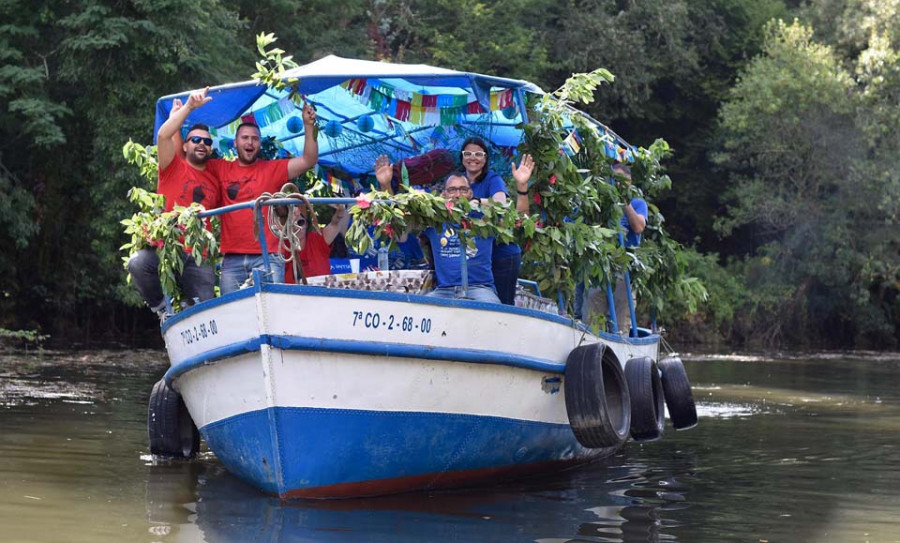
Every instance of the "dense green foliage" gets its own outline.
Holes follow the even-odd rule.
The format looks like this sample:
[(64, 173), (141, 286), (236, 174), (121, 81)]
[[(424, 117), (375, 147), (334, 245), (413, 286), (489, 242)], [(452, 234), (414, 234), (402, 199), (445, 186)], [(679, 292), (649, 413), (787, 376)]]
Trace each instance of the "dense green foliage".
[(600, 89), (585, 110), (635, 144), (647, 146), (658, 136), (669, 142), (675, 157), (666, 163), (673, 189), (653, 196), (650, 202), (674, 238), (695, 248), (678, 263), (705, 282), (711, 297), (694, 316), (677, 298), (668, 307), (666, 325), (691, 339), (885, 348), (897, 345), (900, 317), (897, 222), (900, 217), (900, 53), (900, 15), (897, 0), (647, 0), (642, 2), (557, 0), (311, 0), (212, 1), (207, 2), (76, 0), (69, 2), (0, 0), (0, 259), (0, 328), (38, 330), (58, 338), (118, 338), (152, 320), (125, 282), (118, 249), (124, 243), (119, 220), (132, 214), (126, 191), (135, 185), (151, 188), (125, 161), (120, 148), (128, 139), (149, 144), (155, 99), (170, 92), (247, 78), (256, 54), (255, 33), (275, 32), (283, 49), (301, 64), (328, 54), (434, 64), (531, 80), (546, 88), (558, 88), (569, 75), (603, 66), (617, 76), (615, 82)]

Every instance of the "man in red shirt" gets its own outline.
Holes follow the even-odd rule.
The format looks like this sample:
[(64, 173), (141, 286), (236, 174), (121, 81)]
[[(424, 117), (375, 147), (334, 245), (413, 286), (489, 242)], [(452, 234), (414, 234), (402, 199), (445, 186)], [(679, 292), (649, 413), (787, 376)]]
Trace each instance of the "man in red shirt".
[[(329, 224), (319, 231), (317, 224), (313, 222), (310, 213), (315, 213), (302, 205), (299, 209), (301, 215), (292, 226), (293, 232), (299, 242), (298, 255), (304, 278), (331, 274), (330, 261), (331, 245), (339, 234), (345, 234), (348, 228), (350, 216), (344, 205), (334, 207), (335, 211)], [(285, 270), (285, 283), (297, 283), (293, 262), (287, 262)], [(283, 258), (291, 259), (290, 251), (285, 251)]]
[[(243, 123), (238, 127), (234, 142), (238, 156), (236, 161), (213, 160), (208, 164), (219, 181), (221, 204), (223, 206), (254, 200), (264, 193), (274, 193), (279, 191), (284, 183), (304, 173), (316, 163), (318, 156), (318, 147), (315, 134), (316, 111), (307, 103), (302, 114), (305, 134), (303, 155), (292, 159), (272, 160), (258, 160), (260, 148), (260, 132), (257, 124)], [(253, 269), (265, 269), (259, 243), (254, 235), (255, 215), (251, 209), (222, 214), (221, 252), (224, 256), (220, 281), (220, 288), (223, 295), (238, 290), (251, 274)], [(265, 227), (266, 243), (269, 254), (269, 272), (275, 282), (284, 282), (284, 261), (279, 252), (276, 237)]]
[[(212, 151), (212, 140), (207, 126), (200, 124), (192, 125), (180, 151), (175, 144), (180, 140), (179, 130), (190, 112), (211, 100), (204, 91), (192, 93), (184, 106), (176, 99), (169, 117), (161, 126), (157, 135), (158, 166), (159, 170), (157, 191), (165, 197), (165, 211), (171, 211), (175, 205), (187, 207), (195, 201), (208, 209), (216, 208), (219, 203), (219, 183), (206, 166)], [(149, 307), (164, 320), (166, 303), (158, 275), (159, 259), (155, 249), (146, 248), (137, 252), (129, 261), (128, 268), (134, 284)], [(182, 291), (183, 299), (188, 302), (203, 301), (214, 297), (215, 275), (211, 262), (196, 266), (193, 258), (184, 255), (184, 269), (176, 279)]]

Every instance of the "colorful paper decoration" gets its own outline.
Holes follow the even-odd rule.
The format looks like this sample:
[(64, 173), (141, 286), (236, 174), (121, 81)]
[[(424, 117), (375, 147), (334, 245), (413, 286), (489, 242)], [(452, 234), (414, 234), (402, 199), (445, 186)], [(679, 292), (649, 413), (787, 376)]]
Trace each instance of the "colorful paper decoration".
[[(396, 119), (418, 125), (438, 125), (442, 126), (458, 124), (461, 116), (465, 114), (478, 114), (487, 112), (472, 93), (435, 95), (425, 94), (397, 88), (380, 80), (350, 79), (340, 85), (374, 111), (385, 114)], [(513, 89), (505, 89), (490, 93), (490, 111), (496, 111), (511, 107), (515, 110)]]
[(303, 124), (301, 119), (295, 116), (288, 119), (287, 123), (287, 127), (288, 131), (295, 134), (301, 132), (303, 129)]
[(574, 130), (564, 139), (563, 144), (564, 150), (569, 157), (576, 155), (581, 149), (581, 137), (576, 133), (578, 132)]
[[(227, 125), (221, 128), (226, 132), (234, 134), (237, 128), (240, 124), (245, 122), (255, 124), (261, 128), (263, 128), (293, 113), (296, 108), (288, 96), (281, 99), (266, 106), (248, 113), (233, 121)], [(302, 129), (302, 120), (301, 122), (301, 131)]]
[(357, 127), (361, 132), (366, 133), (370, 131), (374, 128), (374, 121), (371, 116), (365, 115), (357, 119)]
[(330, 138), (335, 138), (339, 137), (342, 133), (343, 128), (340, 122), (333, 120), (326, 123), (324, 130), (325, 134)]

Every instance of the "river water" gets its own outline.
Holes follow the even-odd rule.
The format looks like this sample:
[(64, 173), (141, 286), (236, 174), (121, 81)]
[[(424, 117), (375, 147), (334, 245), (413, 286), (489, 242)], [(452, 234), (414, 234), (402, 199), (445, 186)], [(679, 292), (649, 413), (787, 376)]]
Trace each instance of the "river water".
[(148, 453), (146, 438), (146, 407), (151, 387), (167, 367), (164, 352), (106, 352), (0, 355), (0, 541), (7, 542), (346, 542), (496, 541), (553, 543), (576, 542), (900, 542), (900, 356), (864, 353), (766, 357), (684, 355), (685, 365), (692, 381), (700, 419), (699, 427), (675, 433), (669, 426), (663, 440), (644, 444), (630, 443), (612, 459), (564, 473), (487, 488), (435, 493), (420, 493), (373, 499), (283, 504), (252, 489), (229, 475), (209, 451), (193, 462), (155, 463)]

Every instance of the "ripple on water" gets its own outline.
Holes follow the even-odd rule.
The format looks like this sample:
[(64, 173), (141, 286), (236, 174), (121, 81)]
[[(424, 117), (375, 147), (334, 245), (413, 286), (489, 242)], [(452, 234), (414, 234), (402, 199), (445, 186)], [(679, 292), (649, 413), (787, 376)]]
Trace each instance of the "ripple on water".
[(12, 378), (6, 378), (0, 381), (0, 407), (31, 406), (38, 405), (49, 400), (60, 400), (66, 403), (93, 404), (98, 394), (98, 390), (93, 386), (87, 383), (77, 383), (58, 381)]
[(746, 404), (728, 403), (702, 403), (697, 405), (698, 418), (718, 418), (722, 419), (751, 417), (762, 412), (759, 406)]

